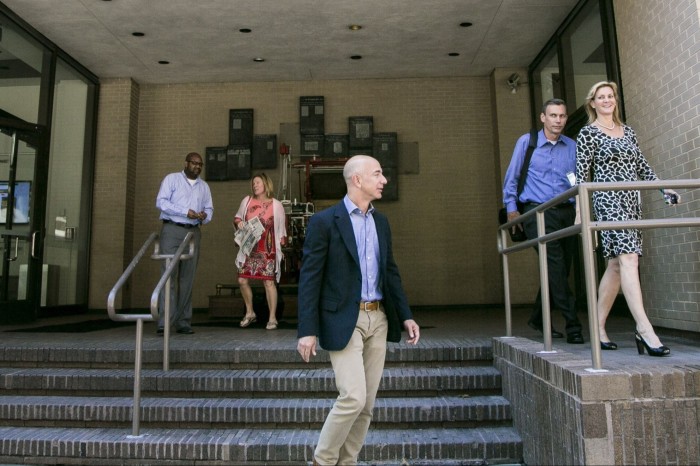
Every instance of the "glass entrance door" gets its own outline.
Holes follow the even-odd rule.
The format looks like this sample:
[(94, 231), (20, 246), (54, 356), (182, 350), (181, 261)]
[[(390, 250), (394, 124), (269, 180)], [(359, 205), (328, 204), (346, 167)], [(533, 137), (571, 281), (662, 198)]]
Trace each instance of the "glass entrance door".
[(41, 276), (40, 271), (42, 234), (40, 229), (45, 202), (41, 202), (41, 196), (37, 195), (38, 187), (35, 181), (39, 165), (39, 149), (41, 145), (41, 132), (38, 126), (10, 118), (0, 117), (0, 257), (2, 261), (0, 265), (0, 323), (12, 323), (30, 321), (36, 319), (41, 289)]

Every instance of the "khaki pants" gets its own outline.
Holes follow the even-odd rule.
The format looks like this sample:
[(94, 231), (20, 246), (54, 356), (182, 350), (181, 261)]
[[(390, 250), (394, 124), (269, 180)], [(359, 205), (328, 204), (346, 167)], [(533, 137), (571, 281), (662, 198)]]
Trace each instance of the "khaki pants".
[(315, 459), (319, 465), (356, 465), (358, 455), (362, 447), (370, 424), (377, 391), (380, 383), (385, 361), (388, 325), (386, 316), (381, 306), (377, 311), (360, 311), (356, 327), (349, 343), (343, 350), (329, 352), (334, 372), (339, 395), (323, 426), (315, 453)]

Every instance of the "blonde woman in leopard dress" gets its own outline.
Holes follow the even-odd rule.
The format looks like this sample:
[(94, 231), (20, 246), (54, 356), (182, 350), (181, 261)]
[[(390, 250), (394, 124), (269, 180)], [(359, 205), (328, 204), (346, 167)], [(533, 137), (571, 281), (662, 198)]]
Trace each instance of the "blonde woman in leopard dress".
[[(659, 179), (640, 150), (634, 130), (622, 122), (618, 105), (618, 89), (616, 83), (603, 81), (595, 84), (588, 93), (585, 104), (589, 123), (581, 129), (577, 139), (576, 162), (576, 183), (588, 182), (590, 173), (594, 182), (613, 182), (646, 180), (650, 181)], [(629, 308), (636, 323), (635, 340), (640, 355), (646, 349), (649, 356), (664, 356), (670, 354), (670, 349), (662, 344), (655, 332), (645, 312), (638, 272), (638, 260), (642, 253), (642, 241), (641, 232), (635, 229), (601, 231), (604, 255), (609, 261), (599, 286), (597, 307), (601, 350), (616, 350), (618, 345), (610, 340), (605, 330), (605, 323), (621, 286)], [(602, 191), (593, 193), (593, 210), (597, 221), (613, 221), (636, 220), (641, 218), (641, 205), (639, 191)], [(675, 194), (680, 203), (680, 197), (672, 190), (666, 189), (664, 194)]]

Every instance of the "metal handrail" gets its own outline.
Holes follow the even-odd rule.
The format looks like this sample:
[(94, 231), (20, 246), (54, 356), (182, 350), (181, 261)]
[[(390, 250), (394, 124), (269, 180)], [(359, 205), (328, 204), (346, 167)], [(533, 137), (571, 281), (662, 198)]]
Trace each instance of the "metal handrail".
[[(181, 260), (191, 259), (195, 253), (195, 245), (193, 239), (193, 232), (188, 232), (174, 254), (160, 254), (159, 246), (156, 242), (155, 252), (150, 258), (158, 260), (166, 260), (166, 268), (154, 290), (151, 296), (150, 306), (151, 314), (157, 317), (158, 313), (158, 303), (160, 293), (164, 286), (169, 290), (171, 289), (170, 281), (173, 272)], [(170, 307), (170, 293), (166, 292), (164, 296), (164, 314), (163, 318), (165, 323), (164, 328), (163, 371), (169, 371), (169, 359)], [(183, 254), (185, 247), (189, 243), (189, 253)]]
[[(591, 220), (590, 195), (593, 191), (638, 190), (678, 188), (700, 188), (700, 180), (658, 180), (652, 181), (618, 182), (602, 182), (583, 183), (571, 188), (550, 200), (500, 226), (497, 237), (497, 245), (503, 264), (505, 305), (506, 309), (506, 336), (512, 337), (512, 325), (508, 255), (537, 245), (539, 253), (539, 265), (543, 319), (544, 352), (552, 352), (551, 329), (551, 317), (549, 301), (547, 258), (546, 244), (550, 241), (581, 233), (584, 259), (584, 271), (588, 309), (592, 367), (592, 371), (602, 371), (602, 365), (597, 310), (597, 293), (593, 241), (593, 232), (600, 230), (613, 230), (633, 228), (642, 229), (700, 226), (700, 217), (692, 217), (619, 221), (595, 221)], [(546, 210), (561, 203), (578, 195), (580, 223), (545, 235), (544, 214)], [(537, 216), (537, 238), (508, 246), (509, 229), (533, 215)]]
[[(168, 255), (159, 254), (159, 243), (154, 241), (158, 238), (158, 234), (154, 232), (148, 238), (118, 280), (108, 295), (107, 309), (110, 319), (114, 321), (136, 321), (135, 363), (134, 386), (134, 396), (132, 420), (132, 437), (139, 437), (140, 423), (141, 376), (143, 345), (143, 320), (150, 321), (158, 320), (158, 296), (164, 285), (170, 290), (170, 278), (179, 261), (194, 257), (195, 247), (191, 232), (187, 234), (174, 254)], [(115, 307), (116, 296), (129, 278), (148, 249), (155, 242), (154, 253), (150, 258), (158, 260), (166, 260), (167, 266), (154, 291), (151, 300), (150, 314), (120, 314), (116, 312)], [(169, 370), (169, 325), (164, 325), (163, 371)], [(170, 309), (170, 293), (166, 293), (164, 307), (164, 321), (169, 323)], [(189, 254), (183, 254), (185, 247), (189, 243)]]

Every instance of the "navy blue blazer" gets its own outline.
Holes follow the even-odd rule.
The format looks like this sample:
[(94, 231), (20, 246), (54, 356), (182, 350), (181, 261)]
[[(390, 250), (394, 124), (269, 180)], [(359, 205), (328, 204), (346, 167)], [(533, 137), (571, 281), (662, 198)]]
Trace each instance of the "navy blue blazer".
[[(352, 224), (343, 201), (337, 204), (314, 214), (310, 219), (305, 237), (298, 289), (298, 337), (317, 336), (321, 347), (327, 350), (335, 351), (344, 349), (350, 340), (358, 319), (362, 285), (361, 269)], [(402, 285), (398, 269), (393, 257), (390, 227), (387, 218), (375, 210), (373, 215), (378, 237), (380, 255), (379, 270), (379, 283), (383, 297), (383, 304), (388, 320), (388, 341), (399, 342), (404, 321), (413, 318)]]

